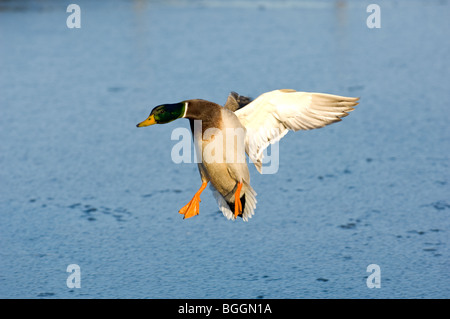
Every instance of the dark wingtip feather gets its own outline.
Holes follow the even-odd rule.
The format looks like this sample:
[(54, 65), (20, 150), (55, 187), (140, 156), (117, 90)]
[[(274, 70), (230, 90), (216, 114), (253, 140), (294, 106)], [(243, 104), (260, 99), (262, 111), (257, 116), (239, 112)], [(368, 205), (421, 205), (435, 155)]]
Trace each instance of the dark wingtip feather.
[(237, 93), (233, 91), (232, 91), (229, 96), (226, 104), (224, 106), (234, 112), (244, 107), (249, 104), (252, 100), (250, 97), (242, 96)]

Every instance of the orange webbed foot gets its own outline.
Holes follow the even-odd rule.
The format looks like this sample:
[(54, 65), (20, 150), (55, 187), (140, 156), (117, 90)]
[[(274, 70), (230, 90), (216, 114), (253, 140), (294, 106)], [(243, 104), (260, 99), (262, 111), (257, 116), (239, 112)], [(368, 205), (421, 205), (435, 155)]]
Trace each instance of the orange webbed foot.
[(207, 185), (207, 182), (203, 182), (201, 187), (196, 193), (189, 203), (179, 210), (179, 213), (184, 215), (184, 219), (192, 217), (199, 214), (199, 203), (201, 202), (200, 195)]
[(184, 215), (184, 219), (192, 217), (199, 214), (199, 209), (200, 197), (196, 195), (195, 194), (191, 201), (182, 208), (179, 211), (179, 213)]
[(239, 182), (237, 188), (236, 192), (235, 193), (235, 210), (234, 215), (235, 213), (235, 219), (236, 219), (238, 215), (242, 214), (242, 204), (240, 198), (240, 194), (243, 184), (242, 182)]

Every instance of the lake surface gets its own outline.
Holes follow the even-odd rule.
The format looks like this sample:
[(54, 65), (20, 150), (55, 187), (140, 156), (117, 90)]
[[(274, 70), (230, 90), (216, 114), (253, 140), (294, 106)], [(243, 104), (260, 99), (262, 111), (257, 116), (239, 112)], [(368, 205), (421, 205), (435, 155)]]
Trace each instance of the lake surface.
[[(448, 1), (377, 1), (381, 9), (381, 28), (367, 28), (368, 8), (370, 1), (330, 1), (75, 1), (81, 7), (81, 28), (67, 28), (67, 3), (59, 1), (0, 1), (0, 298), (450, 298), (450, 196), (449, 27), (450, 5)], [(176, 164), (171, 160), (172, 130), (189, 126), (186, 119), (138, 130), (135, 125), (146, 118), (154, 106), (198, 97), (223, 104), (231, 90), (252, 97), (279, 88), (362, 97), (359, 107), (341, 122), (318, 130), (288, 134), (279, 144), (280, 165), (277, 174), (261, 175), (250, 165), (252, 184), (258, 195), (256, 214), (248, 222), (227, 220), (220, 212), (209, 188), (203, 192), (199, 215), (184, 221), (179, 212), (202, 184), (195, 164)], [(81, 289), (66, 286), (69, 264), (78, 264), (81, 270)], [(368, 265), (377, 264), (381, 271), (381, 288), (367, 288)]]

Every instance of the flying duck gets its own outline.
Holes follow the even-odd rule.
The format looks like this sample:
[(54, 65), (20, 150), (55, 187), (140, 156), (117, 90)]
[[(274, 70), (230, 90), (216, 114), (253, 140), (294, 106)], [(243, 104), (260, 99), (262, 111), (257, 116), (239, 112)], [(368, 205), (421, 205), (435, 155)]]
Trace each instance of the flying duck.
[[(192, 198), (179, 212), (185, 219), (199, 214), (200, 195), (209, 183), (220, 210), (227, 219), (236, 219), (239, 215), (245, 222), (253, 216), (256, 206), (256, 193), (250, 185), (250, 176), (245, 157), (245, 152), (262, 174), (263, 152), (271, 143), (278, 141), (290, 131), (317, 129), (339, 121), (358, 105), (358, 98), (319, 93), (300, 92), (290, 89), (279, 89), (262, 94), (254, 100), (231, 91), (224, 106), (203, 99), (192, 99), (173, 104), (165, 104), (154, 107), (147, 119), (136, 126), (143, 127), (155, 124), (165, 124), (180, 118), (189, 118), (190, 125), (197, 154), (204, 155), (198, 165), (202, 185)], [(227, 134), (231, 130), (234, 135)]]

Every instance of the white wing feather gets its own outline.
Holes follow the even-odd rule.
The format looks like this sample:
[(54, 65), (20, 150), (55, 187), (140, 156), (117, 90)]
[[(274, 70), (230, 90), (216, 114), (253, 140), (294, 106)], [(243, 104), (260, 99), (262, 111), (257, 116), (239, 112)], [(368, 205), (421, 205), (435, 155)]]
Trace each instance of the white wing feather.
[(278, 141), (290, 131), (308, 130), (322, 127), (341, 120), (341, 118), (347, 116), (350, 111), (354, 110), (354, 106), (358, 104), (358, 98), (348, 97), (319, 93), (298, 92), (294, 90), (285, 89), (268, 92), (261, 95), (249, 104), (235, 112), (236, 115), (247, 130), (246, 139), (246, 151), (261, 174), (263, 152), (270, 144)]

